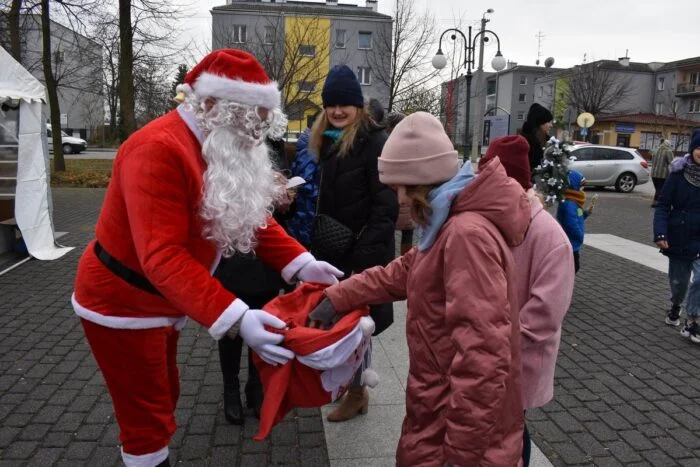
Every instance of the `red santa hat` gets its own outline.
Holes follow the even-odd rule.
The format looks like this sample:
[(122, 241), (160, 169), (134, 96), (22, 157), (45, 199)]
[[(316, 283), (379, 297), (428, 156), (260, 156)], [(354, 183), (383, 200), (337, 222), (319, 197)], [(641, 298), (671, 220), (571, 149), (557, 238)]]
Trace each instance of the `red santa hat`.
[(245, 105), (265, 107), (269, 109), (280, 108), (281, 100), (281, 95), (276, 82), (271, 80), (260, 63), (251, 54), (235, 49), (221, 49), (212, 52), (203, 58), (186, 76), (183, 84), (176, 86), (177, 93), (176, 100), (181, 102), (187, 94), (195, 94), (202, 98), (207, 97), (219, 98)]
[(294, 351), (296, 358), (281, 366), (273, 366), (264, 362), (256, 353), (252, 355), (263, 385), (264, 395), (258, 432), (254, 439), (263, 440), (274, 426), (294, 407), (320, 407), (336, 400), (343, 395), (358, 368), (363, 368), (362, 383), (374, 388), (379, 381), (376, 373), (363, 365), (364, 354), (369, 347), (370, 337), (374, 330), (374, 323), (368, 315), (369, 309), (365, 307), (347, 313), (329, 330), (306, 328), (307, 316), (322, 299), (326, 285), (306, 283), (292, 292), (276, 298), (264, 306), (265, 310), (286, 322), (288, 328), (282, 345)]

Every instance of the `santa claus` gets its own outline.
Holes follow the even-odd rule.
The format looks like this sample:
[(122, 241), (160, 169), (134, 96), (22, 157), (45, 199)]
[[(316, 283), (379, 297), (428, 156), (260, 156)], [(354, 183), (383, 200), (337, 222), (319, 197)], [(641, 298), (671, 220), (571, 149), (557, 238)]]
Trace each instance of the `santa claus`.
[(271, 207), (284, 190), (276, 180), (264, 141), (267, 136), (281, 136), (287, 122), (280, 110), (280, 92), (253, 56), (237, 50), (218, 50), (205, 57), (186, 77), (179, 89), (185, 101), (175, 110), (143, 127), (122, 144), (114, 161), (112, 177), (96, 227), (96, 239), (89, 244), (80, 260), (72, 302), (111, 395), (119, 428), (124, 463), (128, 466), (169, 465), (168, 443), (176, 428), (174, 413), (180, 391), (176, 355), (178, 336), (188, 316), (207, 328), (213, 339), (240, 336), (262, 359), (271, 364), (284, 364), (295, 355), (280, 345), (284, 335), (266, 331), (264, 325), (282, 329), (286, 323), (262, 310), (252, 309), (221, 286), (211, 275), (221, 256), (255, 251), (260, 259), (280, 271), (285, 280), (334, 283), (343, 274), (327, 263), (317, 261), (271, 218)]

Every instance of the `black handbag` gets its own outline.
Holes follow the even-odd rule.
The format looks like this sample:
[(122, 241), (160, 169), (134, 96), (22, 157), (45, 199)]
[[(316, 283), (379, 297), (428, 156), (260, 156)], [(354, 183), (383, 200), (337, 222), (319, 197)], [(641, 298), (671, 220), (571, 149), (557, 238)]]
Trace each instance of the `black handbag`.
[(337, 259), (343, 256), (352, 248), (355, 238), (354, 232), (347, 226), (330, 216), (320, 213), (320, 196), (323, 178), (323, 170), (321, 170), (319, 186), (319, 194), (317, 198), (315, 219), (314, 220), (314, 228), (311, 241), (311, 251), (314, 256), (320, 259), (329, 260)]

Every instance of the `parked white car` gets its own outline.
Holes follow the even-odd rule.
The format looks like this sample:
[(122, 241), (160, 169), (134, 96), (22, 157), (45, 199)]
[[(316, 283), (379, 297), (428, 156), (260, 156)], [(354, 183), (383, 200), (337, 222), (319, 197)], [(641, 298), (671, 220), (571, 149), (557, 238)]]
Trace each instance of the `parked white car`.
[(632, 192), (636, 185), (647, 183), (650, 179), (649, 165), (637, 150), (631, 148), (588, 144), (575, 145), (569, 154), (577, 159), (569, 167), (583, 174), (586, 180), (586, 186), (597, 186), (601, 187), (614, 186), (617, 191), (627, 193)]
[[(70, 136), (61, 130), (62, 147), (64, 154), (77, 154), (87, 149), (87, 142), (83, 139)], [(49, 150), (53, 152), (53, 147), (52, 128), (50, 124), (47, 124), (47, 137)]]

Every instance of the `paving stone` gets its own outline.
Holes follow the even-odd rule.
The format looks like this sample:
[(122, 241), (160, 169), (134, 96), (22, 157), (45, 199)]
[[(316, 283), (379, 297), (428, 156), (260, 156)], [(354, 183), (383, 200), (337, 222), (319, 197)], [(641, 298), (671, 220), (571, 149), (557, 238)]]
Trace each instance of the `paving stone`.
[(695, 453), (689, 450), (675, 439), (670, 437), (660, 437), (653, 440), (656, 445), (664, 452), (669, 456), (675, 459), (680, 459), (685, 458), (696, 457)]
[[(588, 422), (584, 423), (589, 433), (593, 435), (600, 442), (604, 443), (608, 441), (613, 441), (618, 440), (618, 436), (616, 432), (603, 422)], [(549, 436), (545, 435), (545, 439), (550, 440)]]
[(38, 445), (38, 442), (34, 441), (16, 441), (9, 446), (3, 450), (3, 459), (12, 460), (29, 460), (34, 452)]
[(31, 462), (36, 465), (47, 466), (55, 464), (60, 458), (63, 452), (63, 448), (40, 448), (31, 456)]
[(655, 447), (654, 443), (648, 440), (643, 434), (636, 430), (625, 430), (618, 433), (626, 442), (636, 450), (639, 451), (651, 449)]
[(638, 453), (630, 445), (623, 441), (611, 441), (604, 444), (608, 449), (617, 459), (623, 463), (637, 462), (642, 460)]
[(566, 464), (580, 464), (590, 462), (591, 458), (585, 454), (581, 449), (572, 442), (568, 442), (564, 443), (553, 443), (552, 447)]

